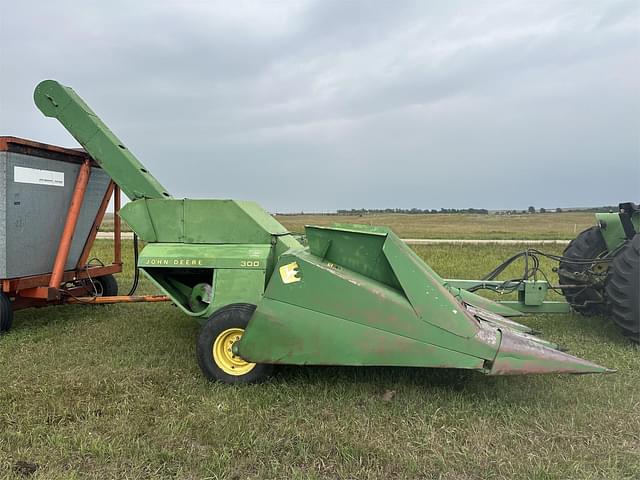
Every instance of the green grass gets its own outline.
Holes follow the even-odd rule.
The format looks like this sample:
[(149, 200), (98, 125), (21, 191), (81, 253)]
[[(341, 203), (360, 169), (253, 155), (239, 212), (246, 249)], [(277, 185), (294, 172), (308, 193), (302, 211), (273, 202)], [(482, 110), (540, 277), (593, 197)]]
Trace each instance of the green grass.
[[(640, 391), (639, 350), (622, 339), (612, 325), (602, 319), (570, 315), (530, 317), (526, 322), (578, 355), (619, 370), (614, 375), (505, 377), (494, 378), (456, 370), (314, 367), (284, 367), (264, 385), (238, 387), (205, 382), (196, 366), (194, 344), (199, 326), (167, 303), (103, 306), (66, 306), (16, 312), (14, 329), (0, 339), (0, 478), (24, 478), (13, 469), (19, 460), (40, 465), (33, 478), (143, 478), (282, 479), (286, 478), (475, 479), (628, 479), (640, 477)], [(443, 276), (479, 276), (516, 250), (518, 246), (437, 246), (415, 248)], [(95, 253), (109, 260), (109, 241), (99, 241)], [(131, 270), (119, 277), (121, 291), (129, 288)], [(388, 390), (396, 391), (389, 402), (382, 398)], [(141, 282), (142, 292), (152, 292), (147, 282)]]

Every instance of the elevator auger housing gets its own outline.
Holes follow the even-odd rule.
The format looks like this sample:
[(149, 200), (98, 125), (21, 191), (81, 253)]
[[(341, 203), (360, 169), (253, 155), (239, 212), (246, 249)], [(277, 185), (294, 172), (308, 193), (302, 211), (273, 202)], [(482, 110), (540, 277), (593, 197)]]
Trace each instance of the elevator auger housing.
[(197, 341), (197, 357), (205, 376), (234, 383), (265, 379), (274, 364), (440, 367), (471, 369), (490, 375), (561, 372), (572, 373), (608, 372), (606, 368), (559, 351), (554, 344), (531, 336), (531, 329), (506, 318), (514, 310), (448, 284), (387, 228), (356, 226), (333, 228), (306, 226), (308, 247), (303, 247), (282, 225), (255, 203), (246, 201), (174, 199), (72, 89), (49, 79), (36, 86), (35, 103), (46, 116), (57, 118), (132, 201), (120, 209), (120, 216), (146, 244), (139, 257), (138, 268), (186, 314), (201, 320), (203, 325)]

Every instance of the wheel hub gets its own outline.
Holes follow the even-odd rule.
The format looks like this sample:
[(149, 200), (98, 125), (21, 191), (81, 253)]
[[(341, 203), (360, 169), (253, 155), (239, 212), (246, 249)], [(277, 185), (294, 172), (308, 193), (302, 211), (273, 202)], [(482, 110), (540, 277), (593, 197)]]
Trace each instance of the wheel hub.
[(246, 361), (234, 353), (237, 351), (237, 346), (233, 347), (242, 337), (244, 330), (240, 328), (231, 328), (221, 332), (215, 340), (212, 349), (213, 358), (217, 365), (226, 373), (230, 375), (239, 376), (249, 373), (257, 364), (251, 363)]

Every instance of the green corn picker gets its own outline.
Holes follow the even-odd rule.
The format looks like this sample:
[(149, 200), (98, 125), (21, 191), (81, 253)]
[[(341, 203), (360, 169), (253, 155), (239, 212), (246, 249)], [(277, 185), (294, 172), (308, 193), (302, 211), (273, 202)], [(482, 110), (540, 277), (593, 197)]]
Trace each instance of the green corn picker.
[(496, 303), (439, 276), (389, 229), (370, 226), (306, 227), (307, 246), (303, 246), (269, 214), (253, 202), (232, 200), (177, 199), (172, 197), (72, 89), (49, 79), (39, 84), (34, 92), (35, 103), (45, 116), (57, 118), (130, 199), (119, 214), (145, 244), (136, 266), (186, 314), (203, 323), (197, 341), (197, 360), (206, 377), (232, 383), (255, 382), (267, 377), (275, 364), (437, 367), (469, 369), (490, 375), (542, 373), (592, 373), (613, 371), (560, 351), (555, 344), (535, 337), (530, 328), (506, 318), (523, 314), (511, 305)]

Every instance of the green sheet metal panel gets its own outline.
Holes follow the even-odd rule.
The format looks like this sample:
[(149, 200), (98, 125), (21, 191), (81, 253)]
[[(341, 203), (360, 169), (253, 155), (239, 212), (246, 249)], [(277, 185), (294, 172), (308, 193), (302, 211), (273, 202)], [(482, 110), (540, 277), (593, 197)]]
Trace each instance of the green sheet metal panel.
[(184, 204), (184, 200), (174, 200), (152, 199), (145, 202), (156, 236), (156, 242), (184, 242), (184, 227), (185, 223)]
[(484, 363), (484, 359), (457, 352), (404, 336), (398, 333), (379, 329), (360, 323), (271, 299), (265, 298), (260, 304), (239, 344), (239, 352), (242, 357), (254, 362), (295, 364), (336, 365), (402, 366), (481, 369)]
[(273, 235), (285, 235), (290, 232), (270, 214), (263, 209), (256, 201), (234, 200), (237, 206), (242, 209), (245, 214), (249, 217), (263, 230)]
[[(290, 236), (289, 232), (256, 204), (252, 202), (239, 202), (232, 200), (153, 199), (143, 199), (126, 204), (120, 211), (121, 218), (145, 241), (176, 243), (181, 242), (192, 244), (271, 244), (275, 237)], [(299, 245), (296, 241), (293, 245)]]
[(429, 267), (400, 239), (395, 234), (389, 234), (383, 247), (384, 253), (401, 285), (404, 292), (411, 303), (417, 315), (423, 320), (464, 338), (471, 338), (478, 333), (477, 323), (460, 302), (456, 300), (446, 287), (441, 283), (442, 279)]
[(207, 317), (220, 308), (230, 304), (241, 303), (257, 304), (262, 297), (264, 290), (266, 281), (265, 276), (265, 270), (241, 270), (222, 269), (216, 270), (214, 294), (213, 301), (210, 308), (207, 312)]
[(595, 215), (599, 225), (600, 225), (600, 231), (604, 239), (608, 251), (611, 252), (615, 250), (626, 241), (626, 235), (620, 219), (619, 213), (596, 213)]
[(174, 277), (170, 275), (164, 275), (166, 268), (140, 268), (144, 275), (158, 288), (170, 297), (175, 305), (179, 307), (185, 314), (203, 321), (207, 319), (217, 310), (227, 305), (235, 303), (244, 303), (257, 304), (262, 297), (266, 278), (264, 269), (247, 270), (239, 269), (215, 269), (211, 271), (213, 281), (212, 298), (208, 307), (194, 312), (189, 305), (189, 299), (193, 292), (192, 288), (175, 281)]
[(236, 245), (232, 244), (226, 245), (196, 245), (177, 243), (153, 243), (145, 246), (139, 255), (138, 266), (144, 268), (172, 267), (177, 268), (214, 268), (262, 270), (266, 269), (268, 259), (271, 253), (271, 245)]
[[(153, 243), (145, 246), (140, 254), (138, 265), (153, 282), (157, 286), (172, 298), (174, 302), (188, 315), (203, 318), (207, 318), (219, 308), (232, 303), (257, 303), (263, 294), (266, 282), (266, 274), (270, 265), (272, 245), (212, 245), (172, 243)], [(190, 309), (188, 301), (192, 292), (190, 286), (182, 284), (175, 273), (186, 270), (210, 269), (213, 280), (213, 298), (208, 308), (195, 312)]]
[[(264, 297), (285, 303), (364, 325), (373, 330), (387, 331), (422, 342), (484, 358), (493, 358), (495, 347), (461, 337), (420, 318), (416, 314), (412, 306), (402, 292), (369, 278), (321, 259), (305, 251), (287, 253), (281, 257), (269, 281)], [(453, 314), (454, 305), (450, 305), (444, 313), (451, 322), (458, 321), (479, 323), (475, 319)], [(287, 267), (296, 264), (295, 280), (286, 276)], [(284, 315), (279, 322), (287, 323), (291, 320)], [(270, 343), (275, 339), (265, 338), (265, 342)], [(261, 309), (260, 303), (257, 312)]]
[(305, 229), (310, 252), (324, 259), (396, 288), (399, 288), (399, 284), (382, 250), (383, 245), (389, 232), (378, 229), (365, 229), (361, 226), (355, 226), (336, 228), (313, 226), (306, 226)]
[(276, 233), (283, 234), (288, 232), (282, 227), (276, 228), (273, 233), (264, 223), (264, 219), (271, 216), (259, 207), (247, 211), (246, 206), (249, 202), (239, 202), (232, 200), (184, 200), (185, 222), (185, 242), (190, 243), (270, 243), (272, 234)]
[(138, 199), (130, 202), (124, 205), (120, 210), (118, 214), (120, 217), (140, 239), (146, 242), (157, 242), (157, 236), (152, 219), (149, 213), (148, 199)]

